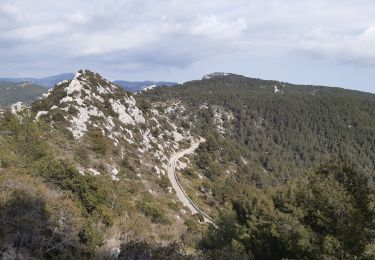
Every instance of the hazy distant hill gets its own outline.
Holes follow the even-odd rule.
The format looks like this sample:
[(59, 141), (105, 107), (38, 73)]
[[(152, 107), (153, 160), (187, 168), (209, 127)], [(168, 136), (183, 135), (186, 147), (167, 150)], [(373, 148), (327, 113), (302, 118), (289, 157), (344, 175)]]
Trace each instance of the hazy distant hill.
[(158, 82), (152, 81), (148, 81), (136, 82), (120, 80), (117, 80), (113, 82), (131, 92), (137, 92), (142, 90), (146, 88), (164, 86), (173, 86), (179, 84), (175, 82), (156, 81)]
[[(76, 74), (72, 73), (62, 73), (64, 74), (59, 74), (51, 76), (40, 78), (27, 77), (19, 78), (0, 78), (0, 83), (10, 82), (14, 83), (27, 82), (31, 82), (37, 85), (42, 86), (46, 88), (53, 88), (56, 84), (65, 80), (72, 80)], [(161, 86), (170, 86), (177, 85), (177, 82), (157, 81), (135, 81), (115, 80), (114, 83), (122, 87), (131, 92), (135, 92), (140, 91), (146, 88), (154, 86), (158, 87)]]
[(73, 73), (63, 73), (65, 74), (61, 74), (40, 78), (34, 78), (30, 77), (20, 78), (0, 78), (0, 82), (31, 82), (37, 85), (44, 86), (42, 87), (49, 88), (54, 87), (56, 84), (60, 82), (65, 80), (69, 80), (73, 79), (75, 74)]
[(16, 83), (12, 82), (0, 82), (0, 106), (8, 106), (19, 101), (26, 103), (30, 103), (38, 98), (42, 96), (43, 93), (47, 91), (45, 87), (29, 82), (20, 82)]

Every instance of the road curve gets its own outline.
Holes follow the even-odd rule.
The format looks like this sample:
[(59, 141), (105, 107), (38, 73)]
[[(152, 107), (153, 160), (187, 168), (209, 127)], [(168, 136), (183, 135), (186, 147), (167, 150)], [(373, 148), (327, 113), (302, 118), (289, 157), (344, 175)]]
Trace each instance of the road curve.
[(205, 141), (201, 139), (202, 140), (193, 142), (191, 146), (187, 149), (178, 152), (174, 154), (170, 157), (168, 166), (167, 170), (169, 179), (171, 183), (172, 187), (175, 191), (178, 198), (183, 204), (186, 207), (190, 210), (192, 214), (200, 213), (204, 217), (204, 221), (212, 224), (216, 226), (212, 219), (206, 214), (197, 207), (191, 199), (190, 199), (178, 180), (175, 169), (176, 167), (176, 163), (178, 159), (186, 155), (194, 152), (198, 148), (200, 143)]

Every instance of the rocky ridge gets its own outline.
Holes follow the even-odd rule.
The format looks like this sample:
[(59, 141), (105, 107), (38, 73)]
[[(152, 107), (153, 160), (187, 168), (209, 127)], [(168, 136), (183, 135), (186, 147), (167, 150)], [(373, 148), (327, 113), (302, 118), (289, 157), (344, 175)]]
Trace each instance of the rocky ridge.
[[(159, 176), (166, 173), (165, 169), (169, 155), (191, 140), (192, 136), (189, 131), (175, 125), (169, 118), (169, 114), (156, 109), (150, 104), (142, 100), (137, 100), (135, 96), (97, 74), (88, 70), (82, 70), (77, 72), (73, 80), (59, 83), (39, 100), (32, 105), (31, 109), (36, 115), (37, 120), (42, 119), (49, 123), (52, 129), (65, 132), (71, 141), (79, 143), (92, 133), (108, 139), (108, 142), (119, 155), (118, 158), (110, 157), (111, 165), (107, 167), (107, 172), (111, 172), (113, 180), (118, 180), (118, 164), (126, 157), (131, 161), (136, 158), (143, 166), (147, 166)], [(86, 172), (96, 175), (101, 173), (98, 169), (81, 166), (81, 171), (84, 175)]]

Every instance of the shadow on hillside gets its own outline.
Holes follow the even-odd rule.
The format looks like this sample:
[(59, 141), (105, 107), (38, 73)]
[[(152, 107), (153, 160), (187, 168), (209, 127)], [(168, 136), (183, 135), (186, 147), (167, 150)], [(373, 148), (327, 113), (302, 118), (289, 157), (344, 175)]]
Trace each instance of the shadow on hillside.
[(61, 256), (67, 253), (67, 241), (63, 241), (63, 235), (57, 231), (56, 224), (52, 220), (46, 208), (46, 202), (43, 198), (33, 196), (24, 191), (15, 191), (7, 202), (0, 207), (0, 258), (10, 254), (17, 254), (17, 257), (27, 257), (31, 256), (39, 258), (52, 258), (57, 255)]

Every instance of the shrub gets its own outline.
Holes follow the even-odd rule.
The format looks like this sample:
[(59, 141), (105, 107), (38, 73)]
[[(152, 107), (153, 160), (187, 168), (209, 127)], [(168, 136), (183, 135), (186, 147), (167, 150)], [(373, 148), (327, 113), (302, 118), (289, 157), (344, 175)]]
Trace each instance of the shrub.
[(152, 222), (157, 223), (166, 224), (170, 223), (169, 219), (166, 217), (164, 212), (162, 209), (158, 208), (154, 205), (149, 202), (142, 201), (144, 202), (139, 202), (137, 205), (138, 209), (145, 215), (148, 217), (150, 217)]
[(6, 130), (7, 134), (5, 135), (7, 140), (9, 144), (9, 148), (21, 156), (26, 160), (25, 163), (31, 162), (42, 158), (48, 154), (48, 148), (44, 138), (45, 133), (44, 130), (45, 124), (41, 121), (35, 122), (35, 118), (33, 114), (29, 113), (28, 111), (24, 111), (17, 117), (10, 113), (11, 112), (5, 113), (4, 118), (0, 119), (0, 130)]
[(190, 168), (186, 168), (182, 170), (182, 172), (183, 174), (195, 179), (199, 178), (198, 177), (198, 176), (195, 172), (195, 171)]
[(166, 189), (171, 186), (170, 182), (167, 176), (165, 175), (161, 175), (160, 177), (159, 184), (161, 188)]
[(81, 165), (86, 166), (88, 165), (89, 161), (89, 155), (87, 149), (81, 145), (75, 149), (75, 157), (76, 159)]
[(106, 194), (105, 190), (101, 187), (94, 177), (89, 175), (83, 176), (70, 164), (64, 161), (60, 160), (54, 160), (50, 158), (46, 158), (36, 164), (35, 169), (35, 173), (45, 178), (48, 182), (52, 183), (62, 189), (70, 191), (74, 193), (78, 198), (87, 211), (89, 213), (90, 213), (97, 209), (99, 205), (105, 204), (106, 198)]
[(138, 99), (137, 101), (137, 105), (141, 110), (141, 111), (145, 113), (152, 108), (151, 103), (144, 99)]
[(97, 246), (102, 246), (103, 244), (103, 238), (101, 234), (98, 230), (92, 223), (88, 222), (87, 222), (85, 226), (83, 227), (79, 233), (79, 238), (81, 243), (85, 245), (87, 248), (87, 250), (91, 250), (94, 253)]
[(106, 137), (104, 137), (101, 131), (90, 131), (87, 133), (90, 143), (90, 149), (95, 152), (101, 155), (106, 155), (107, 149), (107, 142)]
[(155, 245), (144, 242), (131, 241), (121, 245), (121, 252), (118, 259), (123, 260), (127, 259), (140, 260), (177, 260), (190, 259), (194, 259), (194, 258), (183, 253), (180, 245), (176, 243), (172, 243), (168, 245), (164, 246), (157, 244)]
[(78, 233), (82, 226), (83, 220), (80, 210), (75, 202), (63, 195), (63, 193), (50, 189), (37, 178), (27, 175), (26, 172), (19, 172), (12, 170), (0, 175), (0, 189), (1, 193), (0, 212), (0, 247), (5, 246), (5, 242), (12, 245), (16, 250), (22, 252), (23, 256), (28, 259), (29, 256), (38, 259), (77, 259), (87, 254), (85, 250), (79, 242)]

